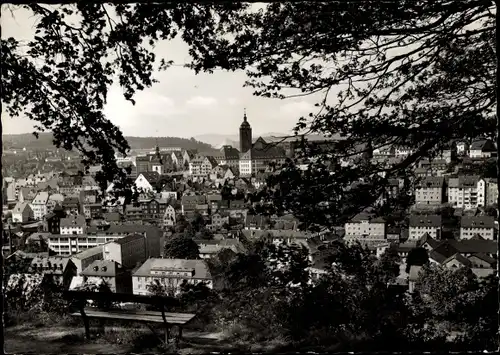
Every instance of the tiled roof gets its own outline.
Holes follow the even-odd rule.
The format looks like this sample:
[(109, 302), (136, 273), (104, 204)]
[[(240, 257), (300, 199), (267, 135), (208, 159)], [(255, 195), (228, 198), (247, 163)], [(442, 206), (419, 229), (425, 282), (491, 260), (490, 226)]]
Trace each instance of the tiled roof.
[(86, 221), (84, 216), (82, 215), (79, 215), (70, 217), (64, 218), (62, 218), (60, 222), (60, 227), (73, 227), (80, 226), (78, 227), (84, 226), (86, 225)]
[(385, 221), (383, 217), (376, 217), (372, 214), (368, 213), (359, 213), (359, 214), (352, 218), (350, 222), (351, 223), (360, 223), (363, 221), (369, 221), (369, 223), (385, 223)]
[(464, 228), (494, 228), (495, 224), (495, 220), (493, 217), (489, 216), (463, 216), (461, 219), (461, 227)]
[(44, 268), (41, 271), (44, 273), (53, 274), (57, 274), (62, 275), (66, 269), (67, 266), (70, 261), (70, 259), (66, 257), (45, 257), (43, 258), (35, 257), (32, 261), (30, 265), (30, 272), (36, 272), (40, 271), (40, 268)]
[(449, 188), (461, 188), (472, 187), (476, 187), (478, 182), (480, 178), (479, 176), (467, 176), (463, 175), (456, 178), (450, 178), (448, 184)]
[(117, 262), (109, 260), (95, 260), (86, 268), (80, 274), (84, 276), (90, 276), (111, 277), (116, 276), (118, 271), (122, 268)]
[(104, 256), (103, 255), (103, 245), (99, 245), (99, 246), (94, 247), (83, 251), (77, 254), (72, 255), (71, 258), (73, 258), (81, 260), (85, 259), (91, 256), (98, 255)]
[(439, 245), (439, 241), (438, 241), (433, 238), (427, 233), (425, 233), (420, 239), (418, 243), (420, 244), (418, 245), (423, 245), (423, 244), (427, 243), (431, 246), (429, 247), (433, 248), (433, 249)]
[(14, 213), (22, 213), (25, 209), (25, 208), (29, 207), (29, 204), (26, 202), (18, 202), (15, 206), (13, 210)]
[[(132, 275), (135, 277), (151, 277), (151, 271), (156, 270), (160, 271), (165, 270), (182, 271), (186, 270), (189, 271), (193, 270), (194, 272), (192, 276), (181, 276), (186, 279), (198, 279), (209, 280), (212, 278), (208, 267), (204, 260), (169, 259), (150, 258), (143, 263), (141, 267)], [(178, 275), (172, 275), (172, 277), (178, 278)], [(167, 278), (171, 275), (165, 275)]]
[(139, 234), (134, 234), (115, 240), (110, 243), (115, 243), (121, 245), (123, 245), (136, 240), (144, 240), (144, 236)]
[(283, 149), (272, 143), (270, 144), (266, 142), (260, 137), (253, 145), (251, 149), (244, 153), (240, 154), (240, 159), (261, 159), (278, 158), (282, 158), (287, 157)]
[(437, 215), (410, 215), (410, 218), (409, 223), (410, 227), (441, 227), (442, 225), (442, 221), (441, 216)]
[(240, 152), (235, 148), (231, 146), (227, 145), (224, 145), (220, 150), (221, 154), (225, 161), (226, 160), (238, 160)]
[(444, 264), (445, 264), (455, 259), (463, 265), (469, 267), (472, 265), (471, 261), (465, 257), (458, 253), (456, 253), (448, 258), (441, 263)]
[(494, 143), (490, 140), (484, 139), (480, 139), (482, 140), (477, 140), (471, 143), (470, 150), (480, 150), (483, 152), (495, 152), (496, 150)]
[(418, 184), (419, 187), (424, 188), (439, 188), (443, 187), (444, 183), (444, 178), (442, 177), (424, 177)]
[(159, 173), (155, 171), (151, 172), (143, 172), (139, 175), (142, 175), (149, 183), (153, 185), (154, 184), (158, 181), (159, 177)]
[(497, 264), (496, 263), (496, 259), (484, 253), (475, 253), (468, 257), (470, 258), (475, 257), (488, 263), (491, 265)]
[(49, 196), (48, 192), (38, 192), (34, 198), (32, 202), (32, 204), (38, 204), (45, 205), (47, 202), (49, 198)]

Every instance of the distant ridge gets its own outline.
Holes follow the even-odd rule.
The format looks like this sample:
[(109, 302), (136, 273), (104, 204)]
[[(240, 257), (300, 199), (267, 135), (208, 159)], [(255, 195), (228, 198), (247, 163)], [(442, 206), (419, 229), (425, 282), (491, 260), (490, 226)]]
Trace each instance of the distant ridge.
[[(155, 147), (157, 143), (161, 147), (179, 147), (183, 149), (196, 149), (200, 151), (208, 150), (212, 148), (209, 144), (197, 140), (193, 138), (190, 139), (177, 137), (125, 137), (129, 143), (131, 149), (150, 149)], [(40, 133), (38, 140), (32, 133), (24, 133), (26, 134), (2, 135), (3, 145), (3, 149), (21, 149), (25, 147), (31, 150), (45, 150), (55, 148), (52, 141), (52, 133)]]

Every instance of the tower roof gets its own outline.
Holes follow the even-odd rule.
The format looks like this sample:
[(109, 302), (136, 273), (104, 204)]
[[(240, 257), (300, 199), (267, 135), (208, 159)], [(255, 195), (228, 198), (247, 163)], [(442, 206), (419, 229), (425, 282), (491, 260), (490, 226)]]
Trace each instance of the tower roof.
[(251, 128), (251, 127), (247, 120), (246, 110), (245, 108), (244, 114), (243, 121), (241, 125), (240, 124), (240, 129), (245, 128)]

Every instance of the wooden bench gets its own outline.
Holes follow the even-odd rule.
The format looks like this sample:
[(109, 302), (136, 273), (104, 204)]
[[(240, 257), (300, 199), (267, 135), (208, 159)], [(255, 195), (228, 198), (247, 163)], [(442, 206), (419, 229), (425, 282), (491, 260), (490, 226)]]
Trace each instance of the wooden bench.
[[(64, 293), (65, 299), (71, 301), (78, 311), (69, 313), (72, 316), (81, 316), (84, 323), (86, 338), (90, 340), (90, 335), (89, 318), (100, 319), (127, 320), (146, 324), (154, 334), (158, 336), (155, 330), (150, 325), (150, 323), (158, 323), (163, 324), (165, 332), (164, 340), (160, 337), (158, 338), (168, 344), (170, 340), (170, 333), (174, 326), (178, 328), (178, 336), (173, 340), (177, 342), (182, 338), (182, 331), (183, 327), (193, 320), (197, 314), (167, 312), (167, 310), (179, 304), (176, 298), (165, 296), (154, 296), (144, 295), (124, 294), (105, 292), (79, 291), (72, 290)], [(103, 307), (101, 303), (129, 303), (151, 305), (157, 307), (160, 311), (149, 311), (122, 309), (107, 305)], [(86, 304), (91, 300), (101, 304), (101, 307), (90, 307)]]

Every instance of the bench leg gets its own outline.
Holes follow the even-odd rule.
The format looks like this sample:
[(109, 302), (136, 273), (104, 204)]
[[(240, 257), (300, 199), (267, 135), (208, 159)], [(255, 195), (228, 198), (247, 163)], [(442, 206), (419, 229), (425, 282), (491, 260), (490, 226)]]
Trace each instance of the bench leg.
[(166, 345), (169, 344), (169, 329), (170, 331), (169, 327), (166, 327), (165, 330), (165, 343)]
[(83, 320), (85, 331), (85, 335), (87, 340), (90, 340), (90, 331), (89, 320), (85, 313), (84, 309), (82, 308), (81, 307), (80, 312)]
[(179, 326), (179, 332), (178, 339), (181, 340), (182, 340), (183, 327), (181, 326)]

